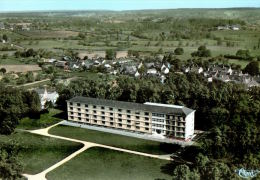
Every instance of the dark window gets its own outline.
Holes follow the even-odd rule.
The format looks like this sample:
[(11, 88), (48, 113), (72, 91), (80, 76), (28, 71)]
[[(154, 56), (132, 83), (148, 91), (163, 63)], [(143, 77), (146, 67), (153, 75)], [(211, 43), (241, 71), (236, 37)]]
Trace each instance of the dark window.
[(103, 106), (101, 106), (101, 109), (104, 110), (106, 108)]
[(113, 122), (110, 122), (110, 125), (113, 125)]
[(149, 126), (149, 123), (145, 123), (146, 126)]
[(122, 117), (122, 114), (118, 114), (119, 117)]
[(145, 112), (145, 115), (148, 116), (149, 114), (149, 112)]
[(122, 122), (122, 119), (118, 119), (119, 122)]
[(131, 110), (127, 110), (127, 113), (131, 113)]
[(114, 118), (110, 117), (110, 120), (113, 121), (113, 119)]
[(127, 115), (127, 118), (131, 118), (131, 116), (129, 115)]
[(135, 114), (140, 114), (140, 112), (135, 112)]
[(72, 112), (69, 114), (73, 115), (73, 112)]
[(95, 115), (92, 117), (97, 118), (97, 116)]
[(72, 119), (74, 119), (74, 117), (72, 116), (69, 117)]
[(147, 117), (145, 117), (145, 120), (148, 121), (150, 119)]
[(93, 108), (96, 108), (95, 104), (94, 106), (93, 104)]
[(149, 128), (145, 128), (146, 131), (149, 131)]
[(80, 116), (78, 119), (79, 120), (81, 120)]
[(71, 103), (70, 101), (70, 105), (73, 105), (72, 101)]
[(94, 110), (93, 113), (96, 113), (98, 111)]
[(89, 117), (88, 113), (87, 115), (86, 113), (86, 117)]
[(78, 116), (81, 116), (81, 113), (78, 113)]
[(94, 123), (97, 123), (97, 120), (94, 120)]
[(104, 115), (103, 117), (102, 115), (102, 119), (105, 119)]
[(131, 128), (131, 125), (127, 125), (127, 128)]
[(78, 107), (78, 111), (81, 111), (80, 107), (79, 109)]
[(127, 120), (127, 123), (131, 123), (131, 121), (129, 120)]
[(104, 116), (105, 112), (104, 111), (101, 112)]
[(122, 127), (122, 124), (120, 123), (117, 125), (120, 127)]
[(121, 110), (123, 109), (118, 109), (119, 112), (123, 111)]
[(114, 109), (110, 107), (109, 110), (112, 111)]
[(88, 107), (87, 103), (86, 105), (85, 103), (85, 107)]
[(80, 106), (80, 103), (77, 103), (77, 106)]
[(105, 121), (102, 121), (102, 124), (105, 124)]
[(73, 110), (73, 107), (70, 107), (70, 110)]
[(136, 119), (140, 119), (140, 117), (138, 116), (136, 116)]
[(86, 119), (87, 122), (89, 122), (89, 119)]
[(140, 129), (140, 127), (138, 126), (136, 126), (136, 129)]
[(111, 116), (113, 116), (113, 113), (110, 113)]
[(88, 109), (85, 109), (86, 112), (88, 112)]

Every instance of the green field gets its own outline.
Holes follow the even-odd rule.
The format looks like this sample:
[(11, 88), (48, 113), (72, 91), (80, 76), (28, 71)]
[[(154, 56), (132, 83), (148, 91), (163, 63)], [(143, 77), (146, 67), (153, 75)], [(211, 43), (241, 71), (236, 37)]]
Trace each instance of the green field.
[[(162, 169), (167, 169), (167, 165), (170, 161), (167, 161), (140, 156), (101, 148), (91, 148), (86, 151), (60, 167), (51, 172), (47, 175), (47, 179), (52, 180), (73, 180), (71, 179), (80, 180), (142, 180), (146, 180), (163, 179), (167, 180), (172, 179), (170, 175), (163, 171), (162, 173)], [(172, 172), (171, 168), (169, 171)]]
[(180, 148), (178, 145), (168, 144), (152, 141), (135, 138), (119, 135), (103, 132), (74, 127), (59, 125), (49, 130), (50, 134), (51, 134), (72, 138), (87, 141), (101, 144), (106, 145), (122, 148), (136, 151), (154, 154), (170, 154), (174, 152)]
[(54, 116), (56, 115), (60, 113), (61, 113), (61, 111), (56, 109), (51, 109), (50, 108), (49, 113), (41, 114), (39, 119), (32, 119), (28, 117), (24, 118), (19, 121), (18, 129), (22, 129), (31, 130), (43, 128), (50, 126), (57, 123), (61, 121), (62, 120)]
[(31, 133), (17, 131), (13, 134), (8, 136), (0, 135), (0, 144), (11, 144), (14, 140), (20, 149), (21, 149), (18, 155), (18, 160), (23, 164), (24, 168), (23, 173), (33, 174), (37, 174), (63, 159), (69, 155), (74, 152), (82, 146), (81, 144), (71, 142), (37, 135), (29, 134)]

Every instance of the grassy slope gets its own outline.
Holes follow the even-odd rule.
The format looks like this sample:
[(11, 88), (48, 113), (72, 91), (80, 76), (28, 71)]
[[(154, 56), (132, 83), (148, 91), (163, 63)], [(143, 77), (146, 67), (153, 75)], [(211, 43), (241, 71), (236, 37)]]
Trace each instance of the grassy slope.
[(15, 132), (13, 135), (7, 136), (0, 135), (0, 144), (11, 144), (14, 140), (21, 149), (18, 155), (19, 156), (19, 160), (24, 166), (24, 173), (36, 174), (44, 170), (54, 164), (63, 159), (78, 149), (82, 146), (80, 144), (62, 140), (35, 135), (24, 132)]
[(29, 130), (38, 129), (50, 126), (57, 123), (61, 121), (61, 120), (55, 117), (54, 116), (60, 113), (61, 113), (61, 111), (56, 109), (50, 109), (49, 113), (41, 114), (40, 119), (32, 119), (28, 117), (21, 119), (17, 128), (20, 129), (24, 129)]
[(124, 153), (101, 148), (91, 148), (78, 156), (74, 159), (70, 161), (62, 166), (47, 174), (47, 179), (52, 180), (61, 180), (59, 179), (68, 180), (74, 179), (81, 180), (117, 180), (153, 180), (157, 178), (164, 179), (171, 179), (169, 175), (162, 172), (161, 168), (165, 167), (166, 164), (170, 162), (167, 161), (149, 158), (141, 156)]
[(118, 147), (126, 149), (149, 153), (154, 154), (169, 154), (175, 151), (180, 147), (177, 145), (165, 144), (153, 141), (151, 141), (135, 138), (124, 136), (108, 133), (91, 130), (80, 128), (65, 126), (60, 125), (51, 129), (50, 132), (52, 134), (68, 137), (96, 143)]

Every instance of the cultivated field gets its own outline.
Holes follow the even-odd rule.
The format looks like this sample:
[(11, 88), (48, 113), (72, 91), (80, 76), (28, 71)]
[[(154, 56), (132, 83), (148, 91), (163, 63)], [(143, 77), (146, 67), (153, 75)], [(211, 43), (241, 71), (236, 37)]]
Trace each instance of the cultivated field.
[(40, 67), (37, 65), (0, 65), (0, 69), (3, 68), (5, 68), (7, 73), (9, 72), (22, 73), (33, 71), (40, 71), (42, 70), (41, 67)]

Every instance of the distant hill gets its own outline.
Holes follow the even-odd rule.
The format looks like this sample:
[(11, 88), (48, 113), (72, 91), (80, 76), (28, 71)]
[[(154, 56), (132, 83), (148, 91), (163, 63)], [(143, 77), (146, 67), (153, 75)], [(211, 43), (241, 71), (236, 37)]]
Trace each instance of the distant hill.
[(16, 16), (23, 17), (35, 17), (40, 16), (57, 17), (61, 16), (78, 17), (89, 17), (96, 16), (94, 17), (105, 16), (114, 16), (112, 17), (120, 16), (120, 18), (126, 18), (128, 19), (138, 17), (138, 18), (148, 16), (163, 17), (186, 18), (210, 18), (214, 19), (218, 18), (225, 19), (238, 19), (243, 20), (250, 23), (255, 23), (260, 24), (260, 8), (229, 8), (227, 9), (179, 9), (157, 10), (144, 10), (122, 11), (65, 11), (54, 11), (46, 12), (42, 11), (36, 12), (18, 12), (0, 13), (0, 18), (5, 18), (18, 17)]

